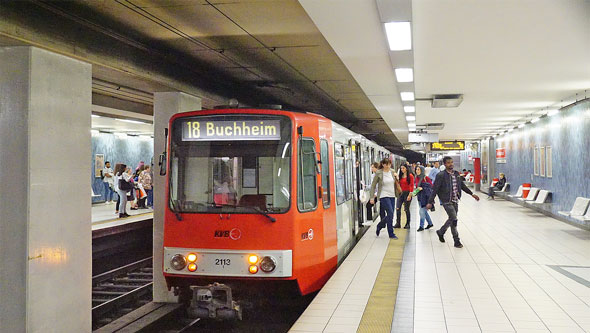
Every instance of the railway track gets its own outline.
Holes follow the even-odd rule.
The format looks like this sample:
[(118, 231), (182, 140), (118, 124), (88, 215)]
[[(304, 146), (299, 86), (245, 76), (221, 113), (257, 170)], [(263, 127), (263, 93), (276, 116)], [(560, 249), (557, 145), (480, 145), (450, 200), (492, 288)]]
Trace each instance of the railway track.
[(150, 302), (152, 298), (153, 278), (152, 257), (148, 257), (132, 263), (100, 274), (93, 277), (92, 282), (92, 307), (93, 329), (96, 329), (107, 324), (120, 317)]

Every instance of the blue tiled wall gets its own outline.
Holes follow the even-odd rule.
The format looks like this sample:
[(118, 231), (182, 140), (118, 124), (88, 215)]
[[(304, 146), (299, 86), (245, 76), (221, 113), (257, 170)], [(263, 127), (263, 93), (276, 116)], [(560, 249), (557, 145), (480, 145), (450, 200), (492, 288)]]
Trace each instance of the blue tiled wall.
[[(517, 129), (507, 135), (499, 137), (496, 141), (496, 147), (506, 147), (507, 164), (496, 163), (496, 173), (504, 172), (511, 186), (511, 191), (513, 195), (522, 183), (531, 183), (535, 187), (550, 190), (553, 197), (552, 212), (563, 211), (569, 211), (577, 196), (590, 197), (590, 178), (587, 174), (587, 170), (590, 166), (590, 101), (584, 101), (570, 107), (562, 109), (560, 113), (551, 117), (546, 117), (534, 124), (529, 124), (521, 129)], [(536, 145), (540, 147), (552, 146), (552, 154), (553, 173), (552, 178), (534, 176), (534, 149)]]
[(110, 161), (113, 169), (116, 163), (123, 163), (135, 169), (140, 161), (144, 161), (146, 164), (150, 164), (153, 154), (153, 139), (148, 139), (141, 137), (118, 137), (112, 134), (104, 133), (100, 133), (92, 136), (92, 151), (90, 172), (91, 178), (91, 183), (95, 194), (100, 194), (101, 197), (93, 198), (93, 202), (101, 201), (105, 201), (104, 192), (104, 186), (101, 179), (94, 177), (94, 162), (96, 154), (105, 154), (105, 161)]

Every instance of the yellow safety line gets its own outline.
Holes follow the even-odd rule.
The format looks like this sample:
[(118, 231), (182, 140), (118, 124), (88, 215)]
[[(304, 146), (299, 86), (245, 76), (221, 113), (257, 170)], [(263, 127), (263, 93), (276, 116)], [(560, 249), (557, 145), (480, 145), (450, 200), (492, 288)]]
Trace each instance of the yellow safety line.
[[(390, 240), (376, 280), (360, 323), (357, 332), (385, 332), (391, 332), (393, 317), (399, 282), (402, 261), (405, 242), (408, 232), (413, 232), (413, 229), (395, 229), (398, 240)], [(401, 223), (402, 228), (405, 224), (405, 215)], [(387, 236), (385, 228), (382, 232)]]
[(108, 220), (97, 222), (93, 222), (92, 225), (98, 225), (107, 223), (117, 221), (123, 220), (131, 218), (138, 217), (150, 214), (153, 214), (153, 212), (148, 212), (144, 213), (131, 215), (129, 217), (121, 218), (116, 218)]

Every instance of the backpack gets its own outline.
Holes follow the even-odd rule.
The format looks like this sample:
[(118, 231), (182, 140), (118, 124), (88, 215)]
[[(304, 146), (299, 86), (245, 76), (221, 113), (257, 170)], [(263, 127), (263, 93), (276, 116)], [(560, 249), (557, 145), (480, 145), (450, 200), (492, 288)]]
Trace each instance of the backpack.
[(105, 176), (103, 173), (103, 170), (100, 170), (100, 176), (101, 180), (104, 180)]

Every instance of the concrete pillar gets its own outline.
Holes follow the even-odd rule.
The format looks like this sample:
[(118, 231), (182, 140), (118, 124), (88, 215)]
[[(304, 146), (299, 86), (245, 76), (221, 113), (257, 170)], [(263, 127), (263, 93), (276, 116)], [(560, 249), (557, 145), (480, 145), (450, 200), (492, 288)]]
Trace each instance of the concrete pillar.
[(158, 175), (160, 170), (157, 164), (159, 155), (165, 150), (166, 143), (165, 130), (168, 126), (169, 119), (175, 114), (181, 112), (192, 111), (201, 109), (201, 99), (193, 96), (178, 92), (162, 92), (154, 94), (154, 164), (154, 203), (153, 226), (153, 243), (154, 249), (153, 253), (154, 257), (153, 261), (154, 273), (153, 298), (153, 302), (176, 302), (177, 298), (168, 290), (162, 273), (163, 243), (164, 209), (167, 205), (165, 201), (165, 195), (166, 177)]
[(0, 51), (0, 292), (0, 332), (91, 332), (91, 191), (88, 179), (88, 163), (91, 153), (91, 65), (70, 58), (32, 47), (2, 47)]

